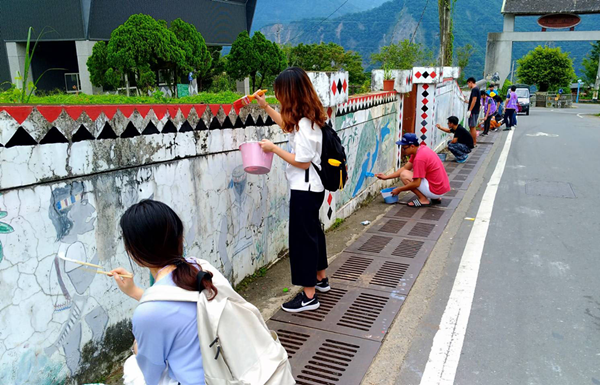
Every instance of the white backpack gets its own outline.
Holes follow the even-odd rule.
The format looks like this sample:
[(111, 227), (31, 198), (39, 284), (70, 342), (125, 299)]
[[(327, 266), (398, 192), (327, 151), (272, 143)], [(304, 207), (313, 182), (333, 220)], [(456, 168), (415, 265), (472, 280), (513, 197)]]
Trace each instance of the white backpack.
[(213, 274), (212, 282), (218, 291), (217, 297), (209, 301), (207, 295), (211, 295), (205, 290), (201, 292), (188, 291), (175, 286), (155, 285), (146, 290), (140, 302), (163, 301), (197, 302), (197, 309), (198, 334), (201, 347), (202, 359), (206, 383), (210, 385), (291, 385), (296, 383), (292, 375), (287, 353), (279, 341), (276, 333), (269, 330), (258, 309), (236, 293), (224, 276), (205, 260), (195, 259), (202, 270)]

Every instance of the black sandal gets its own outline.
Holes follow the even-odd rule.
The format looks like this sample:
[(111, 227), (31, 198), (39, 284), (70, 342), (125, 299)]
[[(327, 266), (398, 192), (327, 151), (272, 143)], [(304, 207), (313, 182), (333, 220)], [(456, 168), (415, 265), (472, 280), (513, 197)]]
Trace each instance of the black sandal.
[(440, 199), (431, 199), (430, 201), (431, 205), (438, 205), (442, 204), (442, 200)]
[[(421, 203), (419, 199), (416, 199), (411, 202), (408, 202), (407, 205), (409, 207), (417, 207), (415, 208), (422, 207), (427, 207), (432, 206), (431, 202), (430, 202), (426, 204)], [(412, 205), (409, 204), (412, 203)]]

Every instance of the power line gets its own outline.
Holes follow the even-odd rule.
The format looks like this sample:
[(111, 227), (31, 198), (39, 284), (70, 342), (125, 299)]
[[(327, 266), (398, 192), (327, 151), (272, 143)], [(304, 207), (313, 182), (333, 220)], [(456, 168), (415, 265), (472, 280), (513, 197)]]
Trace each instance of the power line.
[[(346, 0), (337, 8), (329, 15), (320, 22), (315, 28), (315, 29), (319, 27), (321, 24), (327, 20), (340, 9), (347, 3), (348, 3), (349, 0)], [(302, 32), (293, 38), (287, 41), (291, 42), (290, 43), (301, 36), (306, 32), (304, 31), (302, 31)]]
[(421, 16), (413, 34), (411, 38), (411, 43), (413, 43), (418, 29), (420, 24), (423, 19), (425, 12), (429, 2), (429, 0), (427, 0), (422, 12)]

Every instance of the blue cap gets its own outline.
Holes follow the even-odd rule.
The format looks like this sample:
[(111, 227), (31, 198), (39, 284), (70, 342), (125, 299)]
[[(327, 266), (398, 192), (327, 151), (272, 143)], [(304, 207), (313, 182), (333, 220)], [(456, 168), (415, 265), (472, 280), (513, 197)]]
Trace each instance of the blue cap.
[(402, 140), (396, 142), (396, 144), (400, 145), (401, 146), (410, 145), (414, 145), (418, 146), (419, 144), (417, 136), (413, 133), (407, 133), (403, 135)]

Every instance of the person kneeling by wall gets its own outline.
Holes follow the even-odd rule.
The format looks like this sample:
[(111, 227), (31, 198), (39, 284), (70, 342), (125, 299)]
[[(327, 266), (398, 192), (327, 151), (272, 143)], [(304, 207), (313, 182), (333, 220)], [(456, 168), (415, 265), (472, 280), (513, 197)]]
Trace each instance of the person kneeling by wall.
[(448, 142), (448, 150), (454, 155), (457, 162), (460, 163), (464, 163), (468, 159), (468, 155), (474, 147), (472, 136), (463, 126), (458, 123), (458, 119), (455, 115), (448, 118), (448, 128), (444, 128), (439, 123), (435, 126), (443, 132), (455, 134), (452, 140)]
[(420, 146), (416, 135), (412, 133), (408, 133), (403, 135), (402, 139), (396, 143), (401, 146), (405, 154), (410, 156), (409, 161), (401, 168), (395, 172), (389, 175), (381, 174), (376, 175), (379, 179), (384, 180), (392, 179), (400, 177), (404, 185), (393, 190), (391, 195), (397, 195), (403, 191), (411, 191), (418, 197), (406, 205), (412, 207), (423, 207), (441, 203), (441, 197), (451, 190), (447, 173), (438, 155), (431, 149), (425, 145)]

